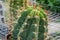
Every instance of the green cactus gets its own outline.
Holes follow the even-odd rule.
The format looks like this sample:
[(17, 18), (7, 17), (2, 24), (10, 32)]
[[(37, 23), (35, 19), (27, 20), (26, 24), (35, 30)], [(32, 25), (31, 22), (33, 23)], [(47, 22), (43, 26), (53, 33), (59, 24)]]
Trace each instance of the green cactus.
[(16, 10), (17, 9), (18, 9), (23, 6), (23, 0), (11, 0), (10, 3), (10, 7)]
[(17, 10), (20, 9), (21, 9), (22, 6), (23, 8), (23, 0), (11, 0), (10, 3), (10, 8), (11, 14), (12, 14), (14, 18), (13, 17), (14, 22), (17, 18), (17, 14), (18, 14)]
[(18, 22), (15, 26), (13, 32), (13, 40), (20, 40), (18, 39), (23, 40), (44, 40), (47, 35), (44, 34), (47, 33), (47, 17), (44, 11), (42, 11), (44, 10), (40, 8), (39, 10), (38, 8), (34, 9), (33, 7), (28, 7), (27, 9), (22, 12), (21, 16), (18, 20)]

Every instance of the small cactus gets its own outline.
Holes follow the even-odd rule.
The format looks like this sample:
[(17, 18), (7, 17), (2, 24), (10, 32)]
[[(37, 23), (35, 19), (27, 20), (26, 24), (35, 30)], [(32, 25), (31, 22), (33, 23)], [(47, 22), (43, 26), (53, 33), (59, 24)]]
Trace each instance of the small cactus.
[(42, 10), (44, 9), (40, 9), (40, 10), (37, 8), (34, 9), (33, 7), (28, 7), (27, 9), (22, 12), (21, 16), (18, 21), (18, 22), (15, 26), (13, 32), (13, 40), (44, 40), (47, 35), (45, 35), (47, 32), (47, 17), (44, 11)]

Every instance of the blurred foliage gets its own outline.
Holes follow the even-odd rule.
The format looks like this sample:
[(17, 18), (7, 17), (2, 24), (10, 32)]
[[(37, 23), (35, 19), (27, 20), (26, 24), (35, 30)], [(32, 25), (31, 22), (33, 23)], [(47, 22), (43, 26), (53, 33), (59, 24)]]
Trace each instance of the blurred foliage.
[(38, 3), (43, 5), (43, 7), (49, 10), (49, 9), (54, 12), (54, 11), (59, 12), (60, 12), (60, 0), (36, 0), (37, 2)]

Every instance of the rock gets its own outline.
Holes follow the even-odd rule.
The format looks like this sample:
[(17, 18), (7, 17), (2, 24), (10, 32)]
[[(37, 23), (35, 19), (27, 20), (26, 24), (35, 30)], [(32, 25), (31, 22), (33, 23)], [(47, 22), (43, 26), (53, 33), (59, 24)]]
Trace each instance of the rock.
[(9, 32), (8, 25), (3, 23), (0, 23), (0, 34), (6, 36)]

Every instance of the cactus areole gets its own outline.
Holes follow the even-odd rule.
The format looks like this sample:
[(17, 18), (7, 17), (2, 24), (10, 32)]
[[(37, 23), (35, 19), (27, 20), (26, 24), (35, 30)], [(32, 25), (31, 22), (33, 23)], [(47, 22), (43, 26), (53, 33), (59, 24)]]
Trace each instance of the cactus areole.
[(18, 23), (14, 26), (13, 35), (13, 40), (43, 40), (47, 37), (46, 32), (47, 34), (47, 17), (43, 9), (40, 8), (40, 10), (37, 6), (35, 9), (32, 7), (28, 7), (27, 9), (22, 12), (21, 16), (18, 21)]

